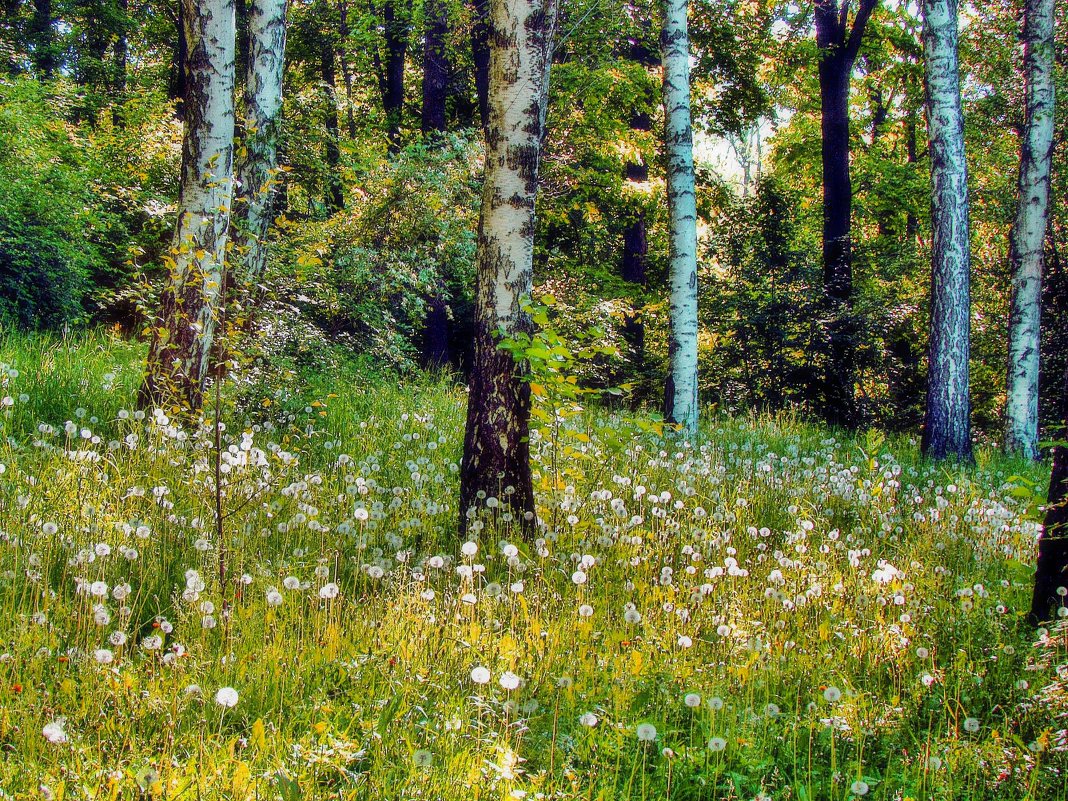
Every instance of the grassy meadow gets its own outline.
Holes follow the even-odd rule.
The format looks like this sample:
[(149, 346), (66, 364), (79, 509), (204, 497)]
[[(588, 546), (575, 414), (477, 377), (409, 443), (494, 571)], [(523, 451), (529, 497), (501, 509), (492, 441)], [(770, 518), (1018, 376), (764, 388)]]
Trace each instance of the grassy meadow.
[(0, 339), (0, 799), (283, 799), (665, 799), (1068, 799), (1068, 635), (1063, 627), (1037, 633), (1026, 624), (1036, 527), (1048, 466), (1012, 462), (985, 450), (971, 469), (924, 463), (914, 441), (867, 433), (854, 440), (786, 417), (708, 418), (695, 447), (663, 438), (647, 419), (627, 413), (544, 414), (533, 441), (541, 534), (531, 543), (488, 521), (468, 543), (457, 538), (456, 484), (464, 421), (464, 391), (450, 381), (425, 378), (381, 381), (355, 364), (225, 385), (222, 430), (182, 427), (162, 413), (134, 413), (142, 350), (101, 333), (68, 340), (22, 337)]

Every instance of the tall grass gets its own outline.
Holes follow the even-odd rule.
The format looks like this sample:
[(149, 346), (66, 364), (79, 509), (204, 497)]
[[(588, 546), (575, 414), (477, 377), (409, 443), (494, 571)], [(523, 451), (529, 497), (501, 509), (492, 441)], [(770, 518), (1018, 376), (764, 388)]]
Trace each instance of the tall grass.
[(210, 429), (182, 430), (164, 415), (132, 413), (142, 351), (101, 334), (70, 342), (8, 336), (0, 344), (6, 372), (0, 497), (0, 785), (7, 797), (247, 799), (752, 798), (1065, 798), (1064, 630), (1036, 635), (1024, 625), (1042, 470), (984, 453), (974, 470), (926, 464), (908, 439), (846, 438), (784, 416), (710, 421), (696, 447), (661, 439), (636, 417), (590, 413), (566, 421), (551, 442), (534, 437), (541, 536), (525, 543), (487, 513), (470, 544), (457, 539), (456, 485), (464, 414), (464, 393), (447, 381), (371, 379), (356, 365), (325, 375), (296, 375), (276, 388), (231, 377), (220, 452)]

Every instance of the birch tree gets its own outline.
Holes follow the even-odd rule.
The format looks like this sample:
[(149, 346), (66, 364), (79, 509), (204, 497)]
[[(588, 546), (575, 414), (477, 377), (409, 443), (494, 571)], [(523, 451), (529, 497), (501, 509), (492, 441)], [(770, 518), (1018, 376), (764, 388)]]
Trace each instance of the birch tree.
[(235, 14), (233, 0), (182, 0), (183, 33), (188, 55), (185, 66), (184, 129), (179, 207), (167, 282), (154, 320), (144, 382), (140, 394), (141, 405), (178, 406), (194, 413), (200, 409), (222, 300), (225, 258), (233, 187), (232, 163), (234, 130)]
[(260, 281), (266, 268), (267, 254), (265, 241), (273, 215), (278, 173), (278, 141), (280, 132), (286, 27), (287, 0), (252, 0), (248, 9), (249, 49), (244, 90), (245, 137), (243, 154), (238, 169), (239, 194), (235, 214), (238, 224), (237, 233), (242, 245), (242, 267), (237, 283), (248, 292)]
[(939, 459), (951, 456), (970, 461), (972, 457), (969, 386), (970, 325), (970, 267), (968, 195), (958, 61), (958, 0), (923, 0), (922, 8), (932, 188), (932, 277), (928, 382), (922, 450), (926, 456)]
[(1023, 27), (1026, 118), (1020, 149), (1017, 210), (1010, 236), (1010, 266), (1012, 274), (1012, 290), (1008, 342), (1008, 366), (1005, 423), (1005, 451), (1033, 459), (1038, 459), (1038, 414), (1041, 290), (1048, 213), (1054, 125), (1054, 5), (1053, 0), (1026, 0)]
[(663, 84), (663, 102), (665, 114), (665, 143), (669, 216), (670, 256), (669, 279), (670, 295), (669, 374), (666, 382), (664, 410), (666, 419), (679, 425), (686, 434), (691, 436), (696, 433), (698, 416), (697, 355), (698, 320), (697, 315), (697, 260), (695, 173), (693, 164), (690, 83), (690, 51), (687, 25), (688, 0), (665, 0), (662, 36)]
[(478, 239), (474, 345), (460, 491), (461, 530), (485, 507), (518, 522), (528, 534), (534, 528), (535, 512), (529, 453), (530, 386), (511, 353), (499, 347), (502, 339), (532, 332), (532, 322), (520, 303), (531, 294), (536, 195), (548, 94), (548, 82), (557, 13), (556, 0), (489, 0), (489, 38), (490, 48), (485, 175)]

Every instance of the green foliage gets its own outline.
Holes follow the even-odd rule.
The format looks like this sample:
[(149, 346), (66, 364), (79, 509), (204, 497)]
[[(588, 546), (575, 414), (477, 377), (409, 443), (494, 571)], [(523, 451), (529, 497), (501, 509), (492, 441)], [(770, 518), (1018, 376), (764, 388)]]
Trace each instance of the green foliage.
[(125, 109), (125, 128), (108, 125), (95, 128), (57, 116), (56, 109), (73, 108), (78, 97), (72, 86), (58, 83), (48, 87), (25, 78), (0, 82), (0, 198), (0, 322), (11, 327), (54, 329), (82, 322), (94, 315), (110, 316), (108, 309), (134, 279), (130, 252), (148, 263), (165, 251), (173, 219), (164, 201), (173, 194), (176, 171), (176, 129), (159, 116), (161, 97), (148, 93), (130, 102)]
[(556, 326), (559, 321), (556, 297), (544, 294), (536, 301), (526, 297), (521, 304), (523, 312), (529, 316), (533, 325), (533, 333), (518, 333), (501, 339), (498, 346), (511, 354), (514, 360), (522, 366), (525, 379), (531, 382), (532, 393), (538, 403), (544, 403), (547, 407), (541, 419), (549, 423), (558, 413), (579, 412), (584, 408), (581, 399), (603, 394), (622, 395), (622, 389), (613, 387), (603, 390), (581, 384), (581, 374), (589, 370), (587, 366), (608, 357), (618, 356), (618, 350), (613, 346), (605, 343), (605, 332), (596, 326), (578, 332), (572, 337), (566, 337)]
[[(382, 92), (385, 23), (382, 5), (312, 1), (290, 5), (281, 156), (286, 170), (266, 309), (258, 316), (267, 329), (250, 383), (270, 379), (272, 361), (297, 375), (319, 361), (336, 365), (341, 351), (360, 352), (385, 370), (419, 363), (429, 302), (446, 306), (453, 363), (461, 367), (470, 327), (480, 170), (471, 42), (472, 4), (448, 0), (448, 124), (460, 132), (438, 144), (417, 134), (426, 9), (422, 2), (391, 4), (407, 36), (406, 98), (399, 125), (408, 149), (387, 162)], [(182, 126), (173, 109), (178, 42), (173, 3), (149, 0), (124, 13), (120, 0), (5, 3), (0, 35), (0, 325), (55, 329), (92, 319), (140, 332), (140, 310), (152, 302), (173, 227)], [(731, 0), (691, 5), (695, 133), (699, 163), (699, 214), (703, 244), (700, 355), (703, 398), (724, 410), (797, 406), (811, 412), (826, 339), (820, 306), (821, 165), (817, 63), (811, 5)], [(630, 402), (659, 406), (666, 364), (666, 200), (663, 189), (657, 3), (577, 0), (563, 5), (552, 77), (536, 235), (535, 286), (557, 298), (554, 326), (567, 341), (594, 326), (619, 353), (582, 364), (575, 373), (583, 389), (631, 384)], [(915, 431), (922, 413), (929, 290), (928, 157), (923, 119), (922, 52), (915, 8), (880, 3), (866, 32), (851, 87), (855, 344), (858, 349), (858, 395), (866, 423)], [(1007, 232), (1013, 213), (1023, 90), (1017, 42), (1018, 7), (1004, 2), (970, 8), (961, 47), (973, 231), (973, 409), (980, 436), (995, 437), (1004, 400)], [(1063, 319), (1068, 309), (1065, 204), (1052, 203), (1044, 304), (1042, 399), (1057, 397), (1068, 347)], [(642, 219), (648, 248), (643, 278), (622, 278), (624, 236)], [(713, 176), (713, 161), (745, 144), (746, 184)], [(1067, 136), (1055, 136), (1054, 197), (1065, 196)], [(347, 208), (336, 214), (330, 190), (340, 185)], [(1055, 403), (1042, 403), (1043, 420), (1056, 421)], [(1058, 104), (1057, 131), (1064, 130), (1068, 104)], [(38, 12), (50, 5), (50, 24), (41, 26)], [(1068, 95), (1062, 63), (1054, 79)]]
[(699, 312), (711, 341), (703, 351), (702, 389), (726, 412), (735, 413), (748, 408), (777, 409), (814, 402), (813, 383), (817, 370), (815, 349), (819, 336), (817, 303), (820, 296), (820, 271), (809, 253), (798, 246), (797, 192), (773, 176), (761, 180), (752, 196), (739, 199), (730, 192), (721, 196), (707, 256), (710, 265), (703, 275), (707, 287)]
[(85, 318), (85, 297), (90, 288), (89, 275), (101, 252), (83, 236), (94, 220), (86, 211), (92, 189), (79, 173), (82, 158), (76, 133), (50, 114), (43, 89), (31, 81), (0, 83), (0, 220), (0, 324), (25, 328), (58, 328)]
[(451, 310), (453, 327), (461, 333), (469, 328), (479, 200), (479, 148), (466, 136), (449, 135), (443, 145), (413, 144), (391, 161), (379, 163), (362, 176), (360, 203), (324, 221), (282, 221), (274, 295), (299, 309), (307, 321), (334, 337), (344, 337), (356, 351), (371, 354), (394, 367), (410, 367), (418, 361), (427, 304), (432, 297), (441, 297)]

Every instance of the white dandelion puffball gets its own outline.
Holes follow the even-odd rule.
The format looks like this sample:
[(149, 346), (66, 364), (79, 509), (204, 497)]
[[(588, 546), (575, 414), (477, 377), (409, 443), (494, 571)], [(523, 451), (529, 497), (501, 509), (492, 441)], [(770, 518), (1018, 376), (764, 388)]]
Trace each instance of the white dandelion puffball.
[(974, 733), (979, 731), (980, 727), (980, 723), (978, 719), (973, 717), (966, 717), (963, 723), (963, 727), (967, 732)]
[(418, 749), (413, 754), (413, 763), (418, 767), (428, 767), (432, 764), (433, 758), (432, 754), (429, 750), (423, 749)]
[(708, 700), (708, 704), (709, 708), (715, 711), (721, 710), (724, 705), (724, 700), (716, 695)]
[(582, 725), (591, 728), (597, 726), (599, 719), (597, 715), (591, 712), (587, 712), (580, 717), (579, 720)]
[(42, 730), (42, 734), (48, 742), (55, 744), (65, 744), (69, 739), (65, 729), (65, 719), (61, 718), (57, 718), (44, 726)]
[(689, 693), (684, 696), (684, 704), (690, 708), (697, 708), (701, 702), (701, 696), (696, 693)]
[(641, 614), (637, 610), (629, 609), (624, 613), (624, 620), (630, 624), (638, 624), (641, 620)]
[(269, 607), (279, 607), (283, 602), (283, 595), (275, 589), (271, 589), (266, 596), (266, 602)]
[(578, 614), (582, 617), (591, 617), (594, 613), (594, 609), (591, 605), (587, 604), (582, 604), (578, 610)]
[(502, 687), (507, 690), (514, 690), (518, 688), (520, 684), (520, 677), (512, 671), (507, 671), (499, 677), (499, 682)]
[(867, 794), (869, 790), (869, 786), (864, 780), (855, 780), (850, 787), (850, 791), (857, 796), (862, 796)]
[(217, 704), (225, 708), (231, 708), (237, 705), (239, 698), (238, 692), (233, 687), (221, 687), (215, 695), (215, 700)]
[(587, 574), (581, 570), (576, 570), (572, 575), (571, 579), (574, 584), (579, 585), (585, 584), (587, 581)]
[(637, 726), (636, 731), (637, 740), (644, 742), (650, 742), (656, 739), (657, 735), (657, 731), (654, 725), (649, 723), (642, 723)]
[(106, 665), (112, 663), (114, 660), (114, 655), (111, 650), (102, 648), (94, 651), (94, 658), (97, 663)]
[(842, 693), (837, 687), (829, 686), (823, 691), (823, 696), (826, 701), (830, 703), (834, 703), (840, 700)]
[(719, 736), (710, 738), (708, 745), (709, 750), (716, 752), (723, 751), (726, 747), (727, 743), (725, 739)]
[(327, 600), (336, 598), (339, 594), (339, 584), (332, 582), (323, 586), (319, 591), (319, 595), (321, 599)]
[(473, 683), (480, 685), (488, 684), (491, 678), (490, 670), (483, 666), (477, 666), (470, 672), (470, 678)]

